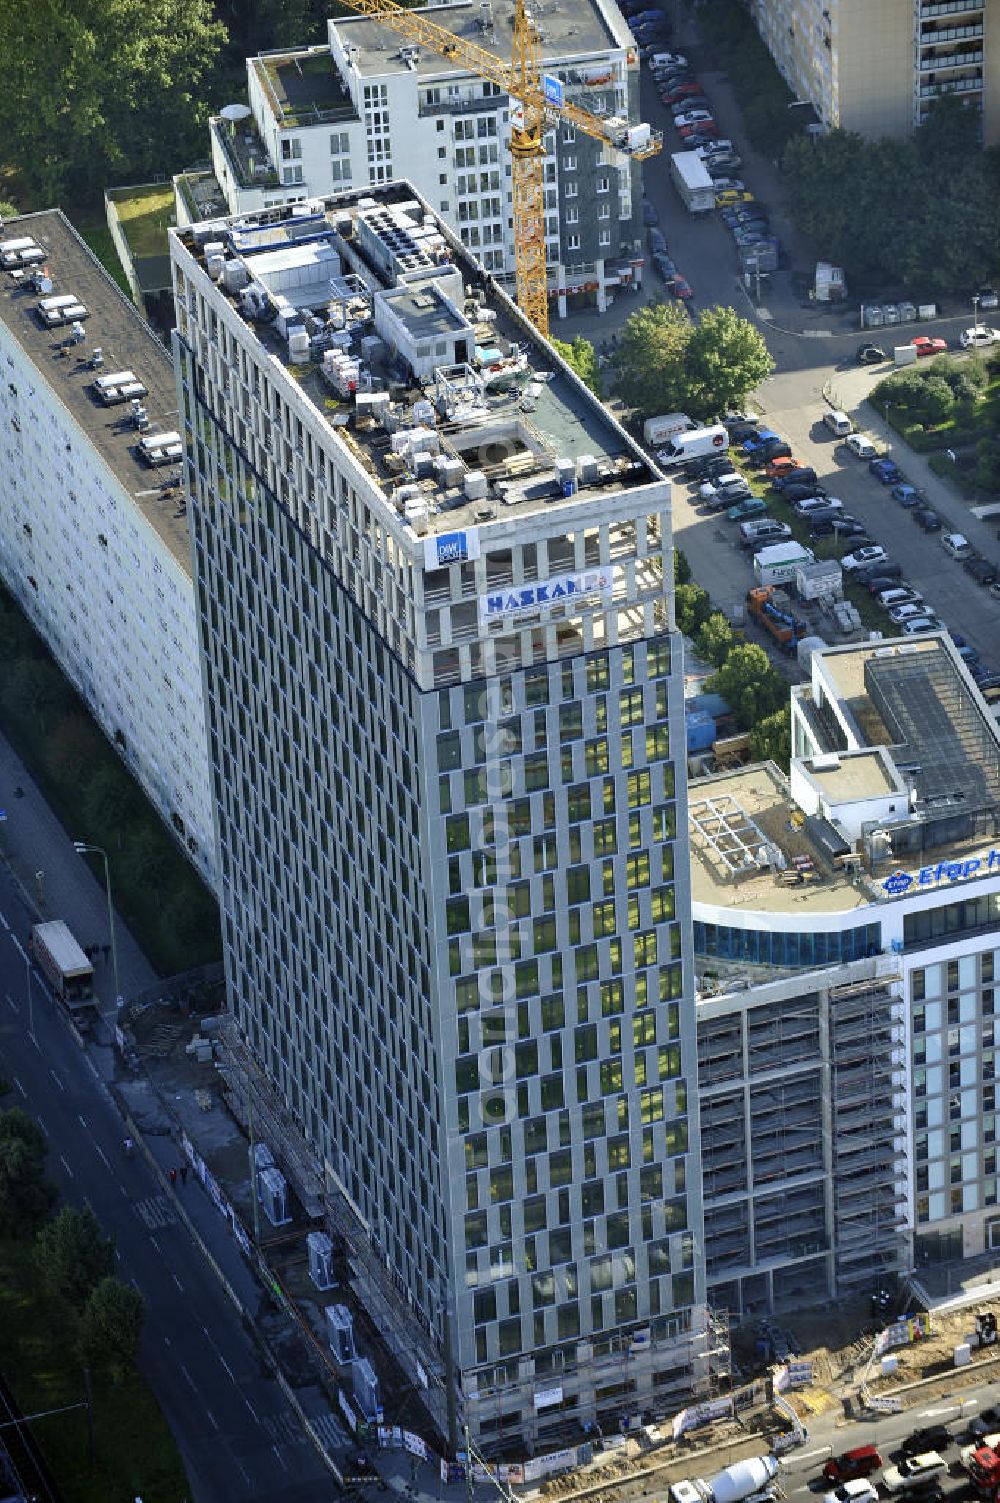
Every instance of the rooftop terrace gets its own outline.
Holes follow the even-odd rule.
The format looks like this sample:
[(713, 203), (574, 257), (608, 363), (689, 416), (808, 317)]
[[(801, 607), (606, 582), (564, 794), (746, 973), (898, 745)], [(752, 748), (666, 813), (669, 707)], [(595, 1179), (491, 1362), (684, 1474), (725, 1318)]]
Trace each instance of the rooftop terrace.
[(176, 392), (171, 358), (131, 302), (125, 297), (60, 211), (50, 210), (5, 221), (4, 238), (31, 237), (46, 253), (45, 265), (53, 282), (53, 294), (73, 293), (88, 310), (84, 343), (71, 344), (69, 328), (43, 329), (35, 310), (39, 295), (9, 272), (0, 272), (0, 319), (92, 443), (139, 510), (188, 574), (191, 566), (187, 521), (178, 501), (179, 491), (165, 496), (161, 486), (173, 471), (150, 469), (139, 456), (139, 434), (130, 421), (128, 405), (108, 408), (100, 403), (93, 385), (97, 372), (87, 364), (93, 348), (102, 347), (105, 372), (131, 370), (148, 391), (143, 400), (153, 434), (178, 429)]
[(206, 245), (220, 244), (214, 273), (225, 295), (268, 352), (284, 363), (302, 393), (342, 442), (353, 448), (395, 509), (426, 508), (426, 531), (446, 531), (508, 515), (514, 518), (610, 488), (618, 492), (661, 481), (622, 429), (497, 290), (492, 280), (403, 183), (379, 191), (377, 199), (358, 192), (177, 232), (188, 251), (207, 268)]
[(357, 117), (353, 103), (327, 45), (299, 51), (263, 54), (248, 61), (270, 100), (279, 128), (296, 128)]
[[(616, 6), (603, 0), (575, 0), (571, 5), (555, 0), (537, 0), (531, 9), (541, 34), (542, 58), (571, 59), (631, 46), (631, 39)], [(510, 62), (514, 6), (513, 0), (496, 0), (484, 11), (478, 0), (461, 0), (457, 3), (432, 6), (431, 11), (433, 20), (463, 40), (485, 49), (505, 62)], [(332, 23), (344, 47), (352, 49), (352, 59), (362, 75), (378, 75), (404, 71), (410, 66), (399, 54), (406, 42), (396, 31), (368, 17), (339, 17)], [(418, 77), (469, 73), (467, 68), (421, 47), (412, 63)], [(491, 24), (484, 26), (484, 16), (491, 16)]]

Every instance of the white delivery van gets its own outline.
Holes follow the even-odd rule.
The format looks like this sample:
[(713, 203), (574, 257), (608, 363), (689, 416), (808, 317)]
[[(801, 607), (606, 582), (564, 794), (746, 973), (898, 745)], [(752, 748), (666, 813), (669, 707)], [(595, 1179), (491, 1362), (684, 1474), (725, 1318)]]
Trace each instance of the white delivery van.
[(691, 418), (682, 413), (670, 413), (650, 418), (645, 421), (643, 428), (643, 440), (649, 447), (655, 447), (663, 444), (677, 434), (694, 429), (696, 425)]
[(706, 427), (693, 429), (687, 432), (676, 434), (658, 455), (659, 462), (669, 468), (697, 459), (726, 452), (729, 446), (729, 432), (721, 423)]
[(833, 435), (839, 438), (848, 437), (853, 431), (853, 424), (847, 414), (839, 410), (829, 410), (824, 413), (823, 422)]

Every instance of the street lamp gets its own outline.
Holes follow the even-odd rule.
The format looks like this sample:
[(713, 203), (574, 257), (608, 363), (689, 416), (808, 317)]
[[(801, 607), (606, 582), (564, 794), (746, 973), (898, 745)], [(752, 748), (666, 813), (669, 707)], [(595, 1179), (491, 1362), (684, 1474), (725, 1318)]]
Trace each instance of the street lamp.
[(105, 850), (93, 844), (74, 840), (73, 847), (77, 854), (93, 853), (101, 855), (104, 862), (108, 909), (110, 938), (116, 1006), (120, 996), (116, 942), (108, 857)]
[(974, 328), (978, 328), (978, 314), (980, 299), (979, 293), (972, 296), (972, 301), (974, 317), (973, 324)]
[(891, 431), (889, 416), (890, 409), (892, 404), (887, 400), (885, 403), (885, 418), (887, 445), (887, 454), (891, 453), (892, 446)]

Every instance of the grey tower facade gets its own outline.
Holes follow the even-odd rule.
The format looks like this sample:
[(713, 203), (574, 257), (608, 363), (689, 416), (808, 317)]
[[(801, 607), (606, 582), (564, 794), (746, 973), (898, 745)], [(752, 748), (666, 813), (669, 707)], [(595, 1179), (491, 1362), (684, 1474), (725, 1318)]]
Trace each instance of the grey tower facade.
[(361, 198), (349, 195), (172, 234), (178, 359), (217, 824), (227, 979), (236, 1028), (314, 1165), (328, 1215), (366, 1270), (368, 1304), (417, 1378), (444, 1434), (466, 1419), (482, 1444), (552, 1448), (593, 1424), (664, 1411), (698, 1387), (706, 1363), (680, 651), (668, 600), (672, 571), (668, 484), (404, 184)]

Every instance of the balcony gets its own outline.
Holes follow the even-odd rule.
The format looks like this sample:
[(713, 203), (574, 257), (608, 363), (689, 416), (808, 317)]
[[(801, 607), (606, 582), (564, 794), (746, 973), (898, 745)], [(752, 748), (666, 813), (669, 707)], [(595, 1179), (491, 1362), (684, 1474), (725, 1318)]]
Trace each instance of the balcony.
[(984, 11), (984, 0), (932, 0), (932, 3), (920, 5), (919, 16), (921, 20), (947, 15), (962, 14), (977, 14), (982, 15)]
[(216, 117), (209, 124), (238, 186), (243, 189), (258, 188), (273, 188), (279, 186), (278, 174), (270, 164), (265, 146), (257, 131), (252, 119), (238, 123), (228, 122)]
[(984, 34), (984, 26), (981, 21), (970, 25), (946, 27), (939, 29), (929, 29), (921, 34), (919, 38), (919, 45), (923, 47), (961, 40), (982, 38)]
[(975, 66), (982, 63), (984, 54), (982, 48), (973, 51), (958, 53), (951, 53), (944, 55), (920, 56), (919, 68), (922, 73), (957, 67)]
[(964, 93), (982, 92), (983, 82), (981, 78), (967, 78), (922, 86), (920, 90), (920, 99), (926, 99), (938, 97), (952, 93)]

